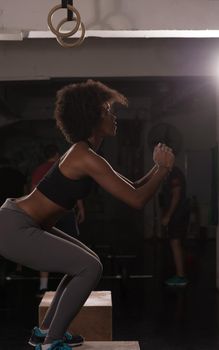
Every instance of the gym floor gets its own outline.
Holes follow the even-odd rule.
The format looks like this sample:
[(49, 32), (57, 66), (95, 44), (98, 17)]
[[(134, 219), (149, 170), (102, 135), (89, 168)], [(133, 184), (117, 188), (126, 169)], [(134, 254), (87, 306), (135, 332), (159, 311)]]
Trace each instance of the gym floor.
[[(141, 350), (171, 349), (184, 350), (217, 350), (219, 345), (219, 336), (218, 332), (219, 320), (219, 294), (215, 286), (215, 239), (199, 242), (194, 240), (187, 243), (188, 260), (187, 265), (188, 275), (190, 282), (186, 288), (175, 288), (165, 287), (163, 281), (171, 271), (170, 265), (166, 263), (169, 253), (166, 242), (145, 242), (143, 260), (144, 265), (138, 278), (129, 278), (129, 265), (124, 261), (122, 278), (109, 278), (106, 270), (97, 290), (111, 290), (113, 301), (113, 340), (130, 340), (139, 341)], [(24, 269), (21, 278), (4, 279), (0, 288), (0, 342), (2, 350), (28, 350), (32, 348), (27, 343), (32, 327), (37, 324), (39, 298), (36, 297), (38, 282), (37, 273)], [(48, 285), (52, 291), (57, 286), (60, 276), (52, 275)]]

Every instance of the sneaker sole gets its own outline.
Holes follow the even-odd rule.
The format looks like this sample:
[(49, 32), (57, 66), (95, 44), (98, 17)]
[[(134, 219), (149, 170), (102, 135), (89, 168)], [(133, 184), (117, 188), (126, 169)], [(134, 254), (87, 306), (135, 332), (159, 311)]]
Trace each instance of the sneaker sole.
[(188, 283), (175, 284), (173, 283), (174, 284), (166, 283), (167, 286), (174, 287), (183, 287), (187, 285)]
[[(68, 346), (73, 347), (77, 347), (83, 345), (84, 341), (83, 342), (71, 344), (68, 344)], [(34, 347), (42, 343), (37, 343), (29, 341), (28, 343), (29, 345)]]

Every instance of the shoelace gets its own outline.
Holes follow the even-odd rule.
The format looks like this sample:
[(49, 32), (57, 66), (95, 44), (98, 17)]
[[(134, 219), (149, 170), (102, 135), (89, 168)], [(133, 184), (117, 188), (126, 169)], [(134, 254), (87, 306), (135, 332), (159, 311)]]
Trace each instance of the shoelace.
[(47, 335), (41, 331), (38, 327), (34, 327), (33, 331), (33, 335), (35, 335), (41, 337)]
[(72, 350), (72, 348), (68, 346), (68, 345), (63, 342), (63, 340), (58, 340), (54, 342), (53, 343), (50, 349), (53, 350)]
[(73, 337), (69, 332), (66, 332), (64, 335), (64, 339), (68, 340), (66, 341), (71, 341)]
[[(37, 327), (34, 328), (34, 334), (37, 336), (44, 337), (48, 334), (43, 332)], [(69, 341), (71, 341), (73, 337), (69, 332), (66, 332), (64, 335), (64, 339), (65, 339)]]

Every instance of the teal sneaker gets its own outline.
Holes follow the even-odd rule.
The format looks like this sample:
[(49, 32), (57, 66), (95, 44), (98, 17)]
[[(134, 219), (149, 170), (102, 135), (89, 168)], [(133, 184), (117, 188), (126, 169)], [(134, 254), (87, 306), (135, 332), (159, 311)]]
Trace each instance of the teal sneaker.
[[(32, 346), (35, 346), (43, 343), (45, 339), (47, 334), (41, 331), (40, 328), (36, 327), (34, 327), (32, 331), (32, 333), (28, 343)], [(83, 344), (84, 340), (84, 339), (82, 336), (74, 334), (74, 335), (67, 332), (64, 335), (64, 336), (62, 341), (69, 346), (72, 347), (78, 346)]]
[[(56, 340), (58, 341), (54, 341), (49, 347), (48, 350), (71, 350), (73, 349), (61, 340)], [(42, 350), (42, 344), (38, 344), (35, 348), (35, 350)]]
[(174, 276), (170, 278), (165, 281), (165, 284), (169, 286), (178, 287), (182, 287), (187, 285), (188, 283), (188, 279), (185, 277), (178, 276)]

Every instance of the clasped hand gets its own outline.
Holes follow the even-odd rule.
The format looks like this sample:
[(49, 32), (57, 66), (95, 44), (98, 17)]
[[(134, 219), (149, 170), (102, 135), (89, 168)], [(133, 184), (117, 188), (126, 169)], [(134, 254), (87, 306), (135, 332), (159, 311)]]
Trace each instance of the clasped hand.
[(175, 159), (175, 157), (171, 148), (165, 145), (165, 144), (160, 143), (156, 146), (155, 147), (153, 153), (153, 159), (155, 163), (158, 167), (164, 167), (169, 169), (170, 170), (172, 169)]

